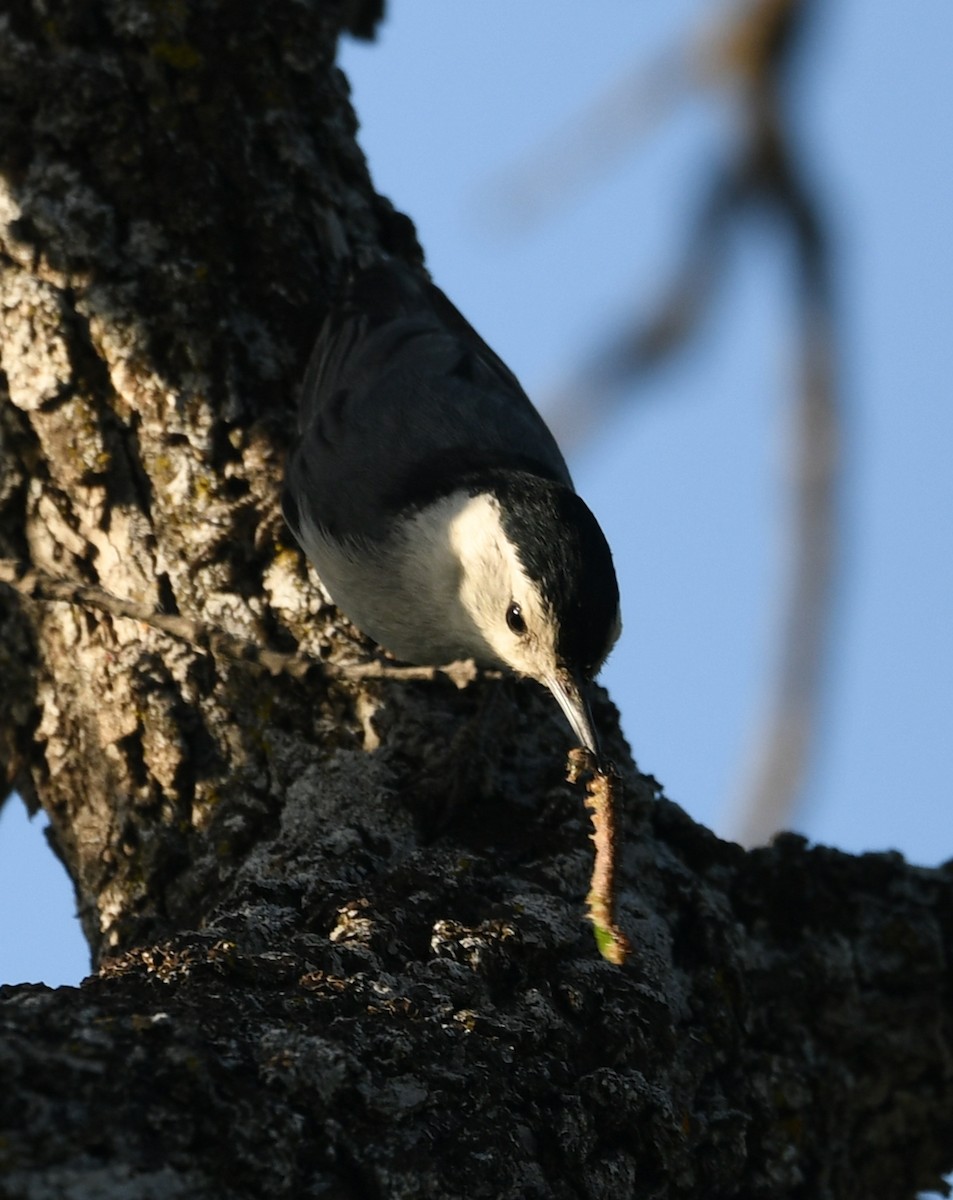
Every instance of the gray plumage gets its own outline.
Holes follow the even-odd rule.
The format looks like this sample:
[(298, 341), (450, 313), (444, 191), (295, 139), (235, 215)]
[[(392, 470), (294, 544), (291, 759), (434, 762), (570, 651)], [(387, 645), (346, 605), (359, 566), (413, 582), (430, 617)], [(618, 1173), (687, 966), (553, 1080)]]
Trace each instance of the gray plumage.
[[(299, 422), (301, 442), (288, 467), (289, 486), (321, 520), (324, 527), (352, 538), (383, 538), (402, 503), (458, 481), (462, 468), (527, 469), (572, 487), (567, 466), (552, 435), (514, 376), (437, 288), (402, 265), (389, 260), (372, 265), (352, 280), (343, 300), (328, 316), (317, 340), (303, 384)], [(413, 459), (394, 452), (412, 433)]]

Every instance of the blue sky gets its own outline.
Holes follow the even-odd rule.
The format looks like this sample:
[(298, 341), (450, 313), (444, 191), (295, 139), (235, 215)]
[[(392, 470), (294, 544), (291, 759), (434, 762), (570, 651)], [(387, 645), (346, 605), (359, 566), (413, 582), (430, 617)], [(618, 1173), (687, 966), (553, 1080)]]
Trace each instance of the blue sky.
[[(845, 0), (820, 8), (797, 82), (798, 135), (834, 227), (842, 330), (841, 369), (847, 408), (845, 555), (821, 736), (796, 826), (809, 837), (852, 851), (892, 848), (932, 865), (953, 854), (948, 798), (953, 767), (953, 404), (953, 141), (946, 135), (953, 104), (953, 10), (947, 0), (922, 0), (913, 10)], [(707, 165), (727, 150), (732, 128), (725, 111), (706, 97), (687, 100), (661, 127), (625, 149), (523, 234), (499, 221), (499, 172), (527, 161), (611, 85), (686, 35), (709, 5), (674, 0), (664, 7), (603, 0), (595, 22), (592, 7), (561, 0), (449, 4), (444, 0), (391, 0), (392, 15), (376, 45), (346, 44), (341, 63), (351, 80), (365, 148), (377, 186), (415, 220), (434, 278), (510, 365), (542, 409), (604, 333), (633, 309), (646, 307), (683, 245)], [(615, 552), (623, 595), (624, 635), (604, 674), (639, 764), (697, 819), (723, 832), (747, 760), (768, 686), (784, 561), (785, 467), (794, 355), (785, 258), (766, 227), (739, 235), (727, 283), (690, 353), (652, 377), (571, 458), (577, 487), (598, 514)], [(16, 801), (0, 816), (0, 981), (75, 982), (87, 969), (69, 885)]]

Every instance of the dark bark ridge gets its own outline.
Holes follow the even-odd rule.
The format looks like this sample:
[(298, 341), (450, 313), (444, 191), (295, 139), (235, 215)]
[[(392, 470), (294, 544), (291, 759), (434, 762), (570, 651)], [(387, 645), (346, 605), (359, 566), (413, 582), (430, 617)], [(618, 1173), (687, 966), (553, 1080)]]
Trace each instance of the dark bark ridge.
[[(71, 873), (98, 972), (79, 989), (0, 988), (0, 1196), (500, 1196), (899, 1197), (933, 1185), (953, 1165), (950, 871), (920, 871), (891, 856), (848, 857), (788, 839), (750, 856), (699, 829), (636, 773), (609, 701), (596, 694), (596, 718), (622, 771), (625, 832), (618, 918), (634, 946), (622, 969), (599, 960), (583, 916), (592, 855), (583, 797), (563, 780), (564, 730), (550, 702), (529, 685), (480, 678), (470, 685), (349, 677), (336, 667), (368, 649), (333, 610), (282, 531), (276, 505), (297, 387), (324, 302), (346, 257), (374, 250), (420, 258), (412, 227), (372, 191), (334, 51), (341, 21), (371, 28), (378, 6), (280, 0), (264, 5), (110, 2), (41, 7), (17, 0), (0, 14), (0, 556), (69, 585), (53, 599), (0, 586), (0, 793), (14, 785), (50, 814), (56, 847)], [(222, 629), (233, 639), (335, 663), (335, 672), (277, 673), (130, 615), (144, 608)], [(82, 596), (118, 597), (112, 611)]]
[[(579, 914), (587, 867), (577, 796), (553, 782), (544, 809), (490, 801), (429, 848), (408, 844), (387, 865), (354, 846), (386, 843), (384, 820), (372, 828), (334, 815), (338, 877), (328, 868), (326, 843), (302, 854), (304, 825), (327, 829), (329, 813), (314, 804), (313, 779), (290, 785), (282, 832), (264, 845), (227, 910), (204, 931), (111, 959), (82, 989), (4, 988), (0, 994), (3, 1066), (1, 1195), (30, 1195), (31, 1178), (64, 1188), (109, 1182), (117, 1195), (284, 1195), (888, 1197), (935, 1185), (950, 1156), (950, 871), (916, 871), (894, 856), (849, 857), (786, 838), (770, 850), (747, 855), (699, 830), (672, 804), (643, 795), (630, 804), (622, 917), (633, 938), (633, 956), (621, 970), (596, 958)], [(342, 754), (335, 773), (358, 779), (360, 770)], [(281, 875), (270, 881), (258, 872), (278, 861)]]

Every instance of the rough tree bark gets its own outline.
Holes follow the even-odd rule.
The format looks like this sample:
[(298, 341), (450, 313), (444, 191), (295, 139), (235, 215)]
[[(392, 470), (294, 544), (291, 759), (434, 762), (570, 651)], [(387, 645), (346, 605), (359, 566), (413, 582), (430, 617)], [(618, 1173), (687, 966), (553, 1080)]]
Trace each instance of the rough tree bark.
[[(851, 858), (789, 838), (749, 855), (698, 828), (635, 771), (609, 701), (597, 696), (597, 718), (627, 779), (621, 917), (635, 948), (622, 969), (599, 960), (582, 916), (591, 856), (581, 795), (563, 781), (564, 732), (552, 704), (528, 685), (480, 679), (469, 685), (357, 677), (342, 666), (368, 650), (324, 600), (281, 525), (276, 501), (298, 384), (324, 302), (346, 255), (368, 249), (419, 259), (413, 227), (372, 190), (334, 48), (345, 23), (373, 24), (373, 6), (302, 0), (266, 3), (5, 0), (0, 13), (0, 545), (9, 586), (0, 586), (0, 792), (15, 788), (50, 815), (54, 846), (73, 878), (96, 972), (79, 988), (0, 988), (0, 1195), (7, 1197), (559, 1196), (888, 1198), (911, 1196), (953, 1166), (952, 872), (915, 869), (893, 855)], [(182, 622), (161, 627), (88, 602), (93, 589)], [(313, 656), (311, 670), (282, 670), (288, 653)], [(259, 663), (240, 643), (280, 652)]]

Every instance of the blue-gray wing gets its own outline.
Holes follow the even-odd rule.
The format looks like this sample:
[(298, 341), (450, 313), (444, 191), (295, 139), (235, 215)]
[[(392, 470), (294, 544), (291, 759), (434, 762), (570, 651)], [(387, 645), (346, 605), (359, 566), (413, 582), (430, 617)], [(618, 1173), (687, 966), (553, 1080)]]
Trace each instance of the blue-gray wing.
[(297, 533), (304, 513), (313, 524), (339, 537), (362, 539), (384, 537), (395, 512), (433, 500), (488, 470), (521, 470), (572, 486), (567, 467), (553, 437), (510, 370), (485, 343), (439, 289), (402, 264), (385, 259), (351, 277), (342, 297), (331, 309), (318, 337), (303, 385), (299, 423), (300, 441), (287, 468), (284, 504), (288, 522)]

